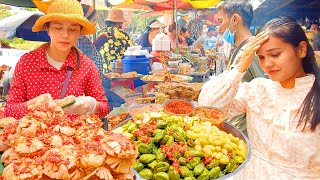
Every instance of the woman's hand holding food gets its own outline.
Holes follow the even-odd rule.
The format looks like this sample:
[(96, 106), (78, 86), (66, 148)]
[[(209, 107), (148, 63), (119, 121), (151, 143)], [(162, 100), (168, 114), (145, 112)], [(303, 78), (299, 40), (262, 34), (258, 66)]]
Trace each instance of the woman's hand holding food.
[(29, 110), (33, 109), (37, 107), (41, 107), (45, 104), (51, 101), (52, 99), (50, 94), (48, 93), (44, 94), (43, 94), (36, 97), (26, 102), (27, 108)]
[(79, 96), (75, 98), (75, 103), (71, 105), (64, 108), (63, 109), (66, 114), (74, 114), (83, 115), (88, 113), (92, 114), (95, 113), (96, 109), (97, 109), (98, 103), (95, 98), (94, 98), (90, 96)]
[(260, 48), (261, 44), (262, 44), (268, 40), (269, 36), (268, 32), (265, 32), (265, 31), (256, 35), (247, 45), (239, 60), (239, 61), (236, 67), (239, 72), (244, 72), (250, 67), (255, 55), (256, 51)]

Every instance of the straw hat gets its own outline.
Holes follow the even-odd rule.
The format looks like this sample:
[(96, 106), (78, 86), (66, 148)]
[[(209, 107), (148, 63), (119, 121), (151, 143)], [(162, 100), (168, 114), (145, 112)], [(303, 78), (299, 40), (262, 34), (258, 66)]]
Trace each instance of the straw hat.
[(36, 32), (40, 31), (45, 30), (45, 23), (57, 20), (58, 21), (69, 21), (80, 24), (82, 26), (81, 33), (84, 34), (91, 34), (95, 33), (96, 30), (94, 24), (88, 21), (84, 16), (83, 10), (81, 4), (76, 0), (55, 0), (48, 8), (46, 15), (40, 17), (35, 23), (32, 29), (32, 31)]
[(162, 28), (166, 27), (166, 25), (158, 21), (156, 21), (150, 25), (150, 28)]
[(106, 19), (107, 21), (116, 22), (126, 22), (126, 20), (124, 18), (124, 14), (122, 10), (114, 8), (113, 8), (109, 10), (108, 18)]

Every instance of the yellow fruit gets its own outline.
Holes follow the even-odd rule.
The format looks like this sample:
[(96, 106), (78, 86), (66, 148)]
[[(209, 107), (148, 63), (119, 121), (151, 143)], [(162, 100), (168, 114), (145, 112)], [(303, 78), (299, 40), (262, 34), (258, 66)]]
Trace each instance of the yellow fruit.
[(197, 145), (193, 148), (198, 151), (202, 151), (202, 147), (199, 145)]
[(203, 150), (204, 154), (209, 155), (207, 156), (212, 156), (212, 152), (210, 148), (208, 147), (204, 147)]

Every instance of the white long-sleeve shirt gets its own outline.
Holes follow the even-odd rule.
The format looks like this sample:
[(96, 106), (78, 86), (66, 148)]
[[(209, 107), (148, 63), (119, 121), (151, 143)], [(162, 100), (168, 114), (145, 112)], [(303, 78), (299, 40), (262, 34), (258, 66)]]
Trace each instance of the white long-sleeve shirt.
[(295, 86), (293, 89), (284, 89), (279, 82), (268, 79), (261, 78), (257, 78), (248, 83), (240, 83), (244, 73), (239, 73), (235, 67), (233, 70), (225, 72), (219, 76), (214, 77), (204, 85), (199, 97), (199, 105), (214, 107), (228, 111), (231, 117), (241, 114), (246, 113), (247, 121), (247, 129), (249, 138), (252, 145), (252, 155), (250, 160), (246, 167), (235, 176), (235, 179), (255, 180), (256, 179), (283, 179), (287, 180), (306, 179), (320, 179), (320, 126), (313, 132), (309, 131), (310, 124), (307, 124), (306, 130), (302, 132), (303, 124), (297, 128), (300, 115), (299, 110), (307, 94), (310, 90), (315, 80), (314, 75), (309, 75), (296, 79)]

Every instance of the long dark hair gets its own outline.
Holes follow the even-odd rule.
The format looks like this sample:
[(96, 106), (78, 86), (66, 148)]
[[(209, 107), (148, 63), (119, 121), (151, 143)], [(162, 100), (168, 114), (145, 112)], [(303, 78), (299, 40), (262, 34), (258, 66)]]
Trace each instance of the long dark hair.
[(320, 71), (319, 67), (316, 62), (314, 51), (307, 38), (303, 30), (299, 24), (291, 17), (284, 16), (277, 18), (273, 19), (266, 23), (259, 31), (268, 31), (272, 35), (277, 37), (297, 48), (302, 41), (307, 42), (307, 52), (306, 56), (302, 59), (302, 65), (305, 73), (309, 73), (314, 74), (315, 78), (314, 84), (311, 89), (308, 93), (302, 104), (300, 109), (301, 115), (299, 121), (298, 126), (302, 123), (304, 123), (303, 131), (309, 122), (311, 126), (310, 128), (313, 132), (320, 122)]

